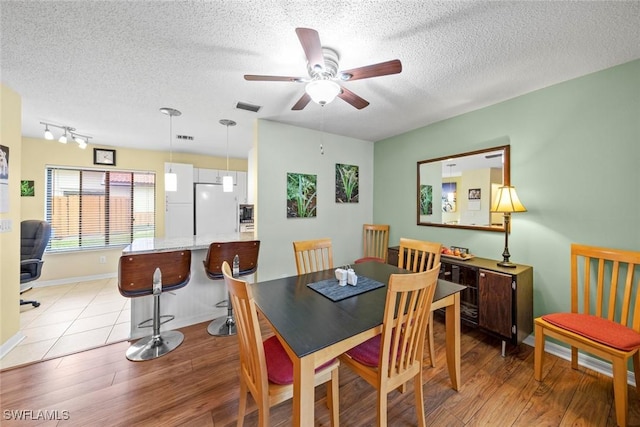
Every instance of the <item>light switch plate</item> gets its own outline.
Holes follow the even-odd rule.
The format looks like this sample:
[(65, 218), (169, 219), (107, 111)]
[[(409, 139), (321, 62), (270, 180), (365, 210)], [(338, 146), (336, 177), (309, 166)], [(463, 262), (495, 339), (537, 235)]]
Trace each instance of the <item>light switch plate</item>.
[(12, 220), (10, 219), (1, 219), (0, 222), (0, 233), (12, 232)]

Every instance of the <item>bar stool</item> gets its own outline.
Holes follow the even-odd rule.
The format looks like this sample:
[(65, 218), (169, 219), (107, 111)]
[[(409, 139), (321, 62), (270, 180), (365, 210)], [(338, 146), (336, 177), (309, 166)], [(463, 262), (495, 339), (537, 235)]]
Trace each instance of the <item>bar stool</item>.
[(184, 335), (178, 331), (165, 331), (160, 334), (160, 326), (175, 318), (171, 315), (160, 315), (160, 297), (162, 292), (171, 291), (184, 287), (190, 281), (191, 250), (181, 250), (177, 251), (129, 255), (122, 255), (119, 260), (119, 276), (118, 285), (121, 295), (130, 298), (153, 295), (153, 317), (139, 324), (138, 327), (153, 327), (152, 335), (140, 339), (129, 347), (126, 353), (127, 360), (135, 361), (142, 361), (154, 359), (168, 353), (178, 347), (184, 339)]
[[(216, 280), (223, 280), (222, 265), (226, 261), (232, 266), (234, 257), (238, 254), (239, 260), (239, 266), (238, 277), (253, 274), (257, 271), (258, 258), (260, 243), (259, 239), (250, 241), (216, 242), (210, 243), (205, 260), (203, 261), (205, 272), (209, 279)], [(217, 336), (232, 336), (236, 334), (236, 328), (232, 305), (229, 298), (216, 304), (216, 307), (227, 307), (227, 316), (215, 319), (209, 324), (207, 330), (210, 335)]]

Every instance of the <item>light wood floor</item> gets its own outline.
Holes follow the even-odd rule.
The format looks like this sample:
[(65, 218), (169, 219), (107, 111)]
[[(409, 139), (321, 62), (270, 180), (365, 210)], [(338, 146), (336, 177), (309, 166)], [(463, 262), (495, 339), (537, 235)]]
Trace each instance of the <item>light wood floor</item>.
[[(184, 343), (173, 352), (156, 360), (136, 363), (127, 361), (124, 354), (129, 343), (122, 342), (67, 356), (0, 371), (0, 414), (2, 426), (20, 425), (137, 426), (231, 426), (236, 424), (238, 397), (236, 337), (210, 337), (206, 331), (206, 323), (182, 329), (186, 336)], [(543, 384), (533, 380), (533, 349), (525, 344), (518, 347), (508, 346), (506, 358), (500, 357), (500, 342), (481, 333), (464, 328), (461, 342), (462, 356), (462, 388), (458, 393), (451, 389), (445, 362), (443, 324), (436, 320), (437, 368), (424, 368), (425, 409), (429, 426), (615, 426), (611, 378), (589, 371), (572, 371), (568, 362), (548, 354)], [(340, 421), (342, 426), (375, 426), (375, 390), (344, 367), (340, 367)], [(412, 385), (406, 394), (392, 392), (389, 396), (389, 426), (412, 426), (416, 424)], [(36, 417), (40, 409), (67, 420), (58, 422), (16, 422), (9, 419), (15, 410)], [(271, 426), (290, 426), (291, 401), (272, 408)], [(316, 390), (316, 425), (329, 425), (324, 386)], [(640, 407), (636, 392), (630, 387), (630, 425), (640, 425)], [(253, 411), (244, 421), (247, 426), (257, 426), (257, 412)], [(265, 335), (269, 332), (263, 324)]]

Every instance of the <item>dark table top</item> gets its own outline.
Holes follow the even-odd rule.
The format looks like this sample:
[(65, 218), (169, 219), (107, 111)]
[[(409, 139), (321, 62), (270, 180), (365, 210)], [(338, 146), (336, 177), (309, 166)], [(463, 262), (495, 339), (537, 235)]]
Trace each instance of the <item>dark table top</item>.
[[(391, 274), (406, 274), (410, 272), (388, 264), (372, 262), (351, 265), (357, 275), (373, 279), (385, 284), (385, 286), (362, 294), (334, 302), (310, 288), (307, 284), (335, 277), (334, 269), (254, 283), (251, 289), (257, 305), (269, 321), (298, 357), (302, 357), (375, 327), (381, 325), (385, 306), (387, 284)], [(433, 301), (439, 300), (463, 290), (465, 286), (442, 280), (438, 281)]]

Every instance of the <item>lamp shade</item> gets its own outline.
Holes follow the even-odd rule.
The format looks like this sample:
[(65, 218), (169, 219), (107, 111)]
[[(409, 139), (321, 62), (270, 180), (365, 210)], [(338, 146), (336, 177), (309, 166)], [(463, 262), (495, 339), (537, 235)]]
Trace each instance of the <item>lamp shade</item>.
[(223, 192), (233, 192), (233, 177), (229, 175), (225, 175), (227, 176), (223, 176)]
[(167, 172), (166, 174), (165, 172), (165, 191), (173, 192), (177, 191), (177, 174), (171, 172)]
[(320, 105), (324, 105), (333, 101), (340, 92), (340, 86), (336, 83), (330, 80), (315, 80), (308, 83), (305, 88), (306, 93), (311, 97), (313, 101)]
[(517, 212), (524, 212), (528, 210), (522, 205), (517, 195), (515, 188), (511, 186), (503, 186), (499, 187), (491, 209), (492, 212), (500, 212), (504, 213)]

